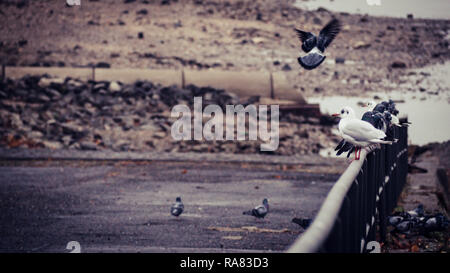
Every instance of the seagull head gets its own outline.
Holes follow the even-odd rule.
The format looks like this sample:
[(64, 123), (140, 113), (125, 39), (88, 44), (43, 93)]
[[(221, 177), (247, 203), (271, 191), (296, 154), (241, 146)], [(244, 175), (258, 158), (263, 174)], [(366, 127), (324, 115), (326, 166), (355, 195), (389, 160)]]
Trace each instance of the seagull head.
[(181, 202), (181, 197), (176, 197), (176, 202)]
[(368, 101), (364, 103), (362, 107), (368, 107), (369, 109), (373, 109), (376, 105), (376, 103), (372, 100), (370, 101)]
[(339, 113), (336, 113), (331, 116), (335, 117), (339, 117), (343, 119), (344, 118), (354, 118), (355, 116), (354, 111), (351, 107), (347, 106), (346, 106), (342, 108)]

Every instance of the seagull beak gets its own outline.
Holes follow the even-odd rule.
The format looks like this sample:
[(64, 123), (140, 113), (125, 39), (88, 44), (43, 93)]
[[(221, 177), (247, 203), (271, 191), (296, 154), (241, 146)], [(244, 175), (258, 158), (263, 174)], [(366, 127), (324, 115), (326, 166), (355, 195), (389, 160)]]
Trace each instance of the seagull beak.
[(337, 113), (336, 113), (331, 115), (334, 117), (339, 117), (341, 115)]

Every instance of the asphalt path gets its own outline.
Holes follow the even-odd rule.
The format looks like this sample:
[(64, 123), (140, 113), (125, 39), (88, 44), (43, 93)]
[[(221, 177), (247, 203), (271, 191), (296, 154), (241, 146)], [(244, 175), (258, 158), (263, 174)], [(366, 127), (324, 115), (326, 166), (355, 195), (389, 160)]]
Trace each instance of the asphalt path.
[[(245, 162), (170, 161), (146, 160), (78, 160), (44, 159), (24, 160), (7, 159), (0, 161), (0, 252), (70, 252), (66, 248), (69, 241), (78, 241), (82, 252), (236, 252), (283, 251), (303, 232), (302, 228), (290, 220), (294, 217), (312, 218), (317, 213), (323, 200), (345, 166), (341, 160), (329, 159), (307, 165)], [(241, 213), (259, 204), (264, 197), (269, 199), (270, 211), (266, 218), (259, 219)], [(170, 207), (177, 196), (181, 196), (185, 206), (185, 212), (178, 218), (170, 215)]]

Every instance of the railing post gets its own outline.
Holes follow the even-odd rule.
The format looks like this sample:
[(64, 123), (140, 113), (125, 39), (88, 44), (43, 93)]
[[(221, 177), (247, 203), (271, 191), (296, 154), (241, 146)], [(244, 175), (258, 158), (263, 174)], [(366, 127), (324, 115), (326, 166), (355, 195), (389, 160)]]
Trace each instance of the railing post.
[(4, 63), (2, 63), (1, 68), (1, 83), (7, 82), (6, 81), (6, 67)]
[(380, 152), (379, 160), (380, 158), (379, 164), (380, 162), (379, 170), (381, 173), (381, 178), (379, 182), (379, 186), (383, 188), (383, 189), (379, 196), (378, 209), (379, 214), (380, 234), (380, 241), (385, 243), (386, 239), (386, 203), (385, 205), (386, 199), (386, 191), (385, 178), (387, 173), (386, 172), (386, 164), (387, 166), (386, 157), (387, 152), (386, 150), (386, 146), (382, 145)]
[(344, 253), (348, 253), (352, 252), (351, 241), (351, 236), (349, 233), (351, 218), (351, 203), (349, 198), (347, 193), (347, 195), (344, 199), (343, 205), (341, 209), (341, 215), (340, 219), (342, 220), (342, 226), (343, 232), (342, 236), (343, 240), (343, 244), (342, 249)]
[(357, 233), (358, 227), (357, 219), (359, 218), (359, 187), (358, 183), (359, 184), (358, 180), (355, 180), (352, 185), (349, 192), (350, 200), (350, 214), (351, 216), (349, 224), (350, 242), (352, 252), (359, 252), (360, 245), (359, 242), (360, 238), (359, 238)]

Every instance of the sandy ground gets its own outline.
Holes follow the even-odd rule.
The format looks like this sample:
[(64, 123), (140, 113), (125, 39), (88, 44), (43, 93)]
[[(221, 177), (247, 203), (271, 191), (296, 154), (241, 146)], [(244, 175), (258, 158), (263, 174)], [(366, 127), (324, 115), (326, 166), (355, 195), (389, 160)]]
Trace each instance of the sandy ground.
[[(294, 89), (307, 96), (321, 94), (359, 94), (363, 92), (394, 89), (405, 82), (404, 75), (408, 76), (407, 68), (414, 68), (442, 62), (449, 59), (448, 43), (450, 22), (445, 20), (406, 19), (364, 16), (330, 12), (324, 9), (316, 11), (305, 11), (294, 7), (290, 1), (283, 0), (275, 1), (153, 1), (82, 1), (81, 6), (68, 8), (60, 1), (1, 1), (1, 14), (4, 19), (0, 25), (0, 52), (8, 65), (83, 66), (105, 62), (112, 67), (165, 68), (187, 67), (197, 69), (213, 69), (243, 71), (258, 71), (263, 70), (284, 71)], [(327, 51), (327, 61), (318, 69), (311, 71), (301, 70), (296, 60), (300, 51), (299, 42), (293, 30), (294, 26), (317, 33), (331, 17), (336, 17), (343, 22), (343, 29)], [(418, 79), (407, 77), (406, 81), (413, 90)], [(336, 64), (336, 57), (345, 62)]]

